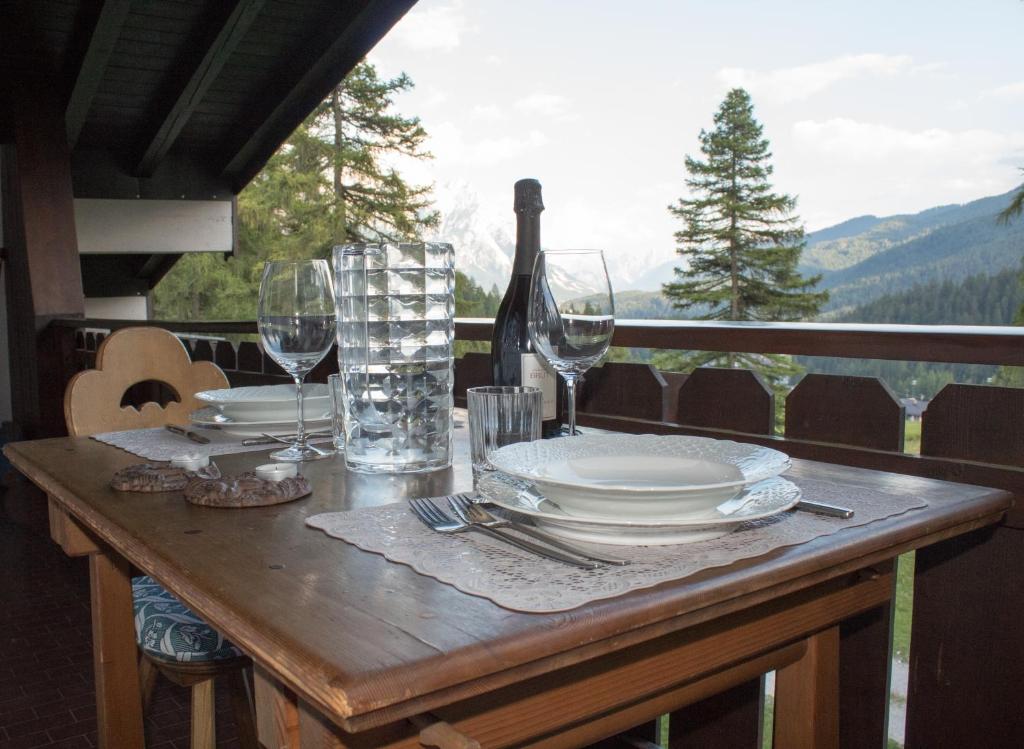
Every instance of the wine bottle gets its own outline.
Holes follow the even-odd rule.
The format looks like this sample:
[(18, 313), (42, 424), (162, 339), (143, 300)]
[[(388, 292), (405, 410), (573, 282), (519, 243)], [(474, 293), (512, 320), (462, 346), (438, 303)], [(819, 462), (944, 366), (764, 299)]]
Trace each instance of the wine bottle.
[(540, 214), (544, 208), (541, 195), (541, 184), (535, 179), (522, 179), (514, 184), (514, 209), (517, 221), (515, 254), (512, 276), (496, 315), (491, 348), (493, 381), (495, 385), (533, 386), (540, 387), (543, 393), (542, 422), (542, 433), (544, 437), (558, 436), (561, 432), (560, 388), (555, 374), (534, 351), (528, 330), (528, 304), (531, 278), (535, 259), (540, 247)]

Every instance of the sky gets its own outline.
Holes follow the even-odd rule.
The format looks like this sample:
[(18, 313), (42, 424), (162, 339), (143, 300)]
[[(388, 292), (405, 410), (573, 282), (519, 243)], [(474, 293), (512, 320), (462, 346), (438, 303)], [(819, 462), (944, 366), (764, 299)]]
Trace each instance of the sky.
[(369, 55), (383, 75), (410, 74), (416, 89), (396, 98), (397, 111), (422, 118), (434, 160), (401, 166), (408, 178), (425, 183), (466, 183), (479, 194), (481, 206), (512, 223), (512, 184), (521, 177), (538, 177), (544, 188), (543, 244), (550, 247), (598, 247), (619, 259), (634, 257), (645, 263), (672, 257), (678, 221), (665, 208), (685, 194), (684, 155), (699, 156), (699, 131), (711, 128), (714, 113), (730, 87), (745, 86), (772, 147), (775, 188), (798, 197), (797, 212), (810, 232), (859, 215), (906, 213), (1009, 191), (1024, 179), (1024, 4), (1023, 0), (839, 1), (655, 0), (420, 0)]

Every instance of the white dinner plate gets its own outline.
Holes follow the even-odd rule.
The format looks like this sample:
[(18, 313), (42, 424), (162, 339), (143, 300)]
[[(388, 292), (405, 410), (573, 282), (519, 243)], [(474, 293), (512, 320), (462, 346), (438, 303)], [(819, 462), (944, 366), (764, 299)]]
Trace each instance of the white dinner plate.
[(514, 514), (530, 518), (534, 524), (552, 534), (579, 541), (616, 545), (644, 546), (691, 543), (720, 537), (740, 527), (743, 523), (771, 516), (791, 509), (800, 499), (801, 491), (795, 484), (779, 477), (766, 479), (751, 486), (744, 492), (700, 516), (666, 521), (630, 520), (580, 517), (568, 514), (556, 504), (537, 492), (530, 484), (498, 472), (483, 475), (477, 490), (487, 501)]
[[(290, 419), (249, 421), (233, 419), (224, 415), (217, 408), (207, 407), (190, 413), (191, 422), (198, 427), (215, 428), (229, 434), (244, 437), (257, 437), (266, 433), (274, 435), (296, 434), (297, 424), (293, 413)], [(317, 413), (318, 418), (306, 418), (304, 422), (307, 432), (330, 430), (331, 426), (331, 414)]]
[(789, 457), (776, 450), (755, 445), (693, 436), (665, 435), (592, 434), (513, 444), (497, 449), (488, 456), (490, 462), (501, 471), (533, 483), (544, 496), (557, 503), (567, 515), (595, 518), (664, 520), (700, 516), (741, 491), (746, 486), (780, 474), (790, 467)]
[[(218, 409), (227, 417), (240, 421), (281, 421), (295, 418), (296, 408), (296, 389), (294, 384), (242, 387), (203, 391), (196, 394), (197, 399)], [(303, 388), (303, 411), (306, 419), (316, 418), (331, 409), (328, 385), (321, 383), (304, 383)]]

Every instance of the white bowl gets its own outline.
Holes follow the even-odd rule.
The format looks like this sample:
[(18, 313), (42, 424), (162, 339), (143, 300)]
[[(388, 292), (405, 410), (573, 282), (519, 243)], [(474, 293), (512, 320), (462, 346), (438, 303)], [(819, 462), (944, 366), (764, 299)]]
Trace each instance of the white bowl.
[(554, 502), (567, 514), (582, 517), (647, 520), (678, 519), (700, 516), (739, 493), (745, 486), (780, 474), (791, 466), (788, 457), (779, 451), (748, 444), (690, 436), (597, 434), (520, 443), (500, 448), (489, 455), (489, 460), (498, 470), (532, 482), (545, 497)]
[[(218, 409), (223, 415), (236, 421), (267, 422), (294, 419), (296, 414), (296, 388), (294, 384), (242, 387), (203, 391), (196, 394), (197, 399)], [(328, 385), (321, 383), (304, 383), (303, 388), (303, 412), (306, 419), (320, 418), (331, 409)]]

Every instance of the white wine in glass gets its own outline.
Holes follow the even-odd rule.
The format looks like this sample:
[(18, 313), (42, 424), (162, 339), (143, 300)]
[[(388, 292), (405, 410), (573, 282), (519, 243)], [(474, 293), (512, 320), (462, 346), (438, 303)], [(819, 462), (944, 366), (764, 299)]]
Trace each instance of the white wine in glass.
[(295, 462), (325, 458), (334, 452), (308, 445), (304, 423), (302, 381), (330, 350), (335, 336), (336, 320), (330, 268), (326, 260), (308, 260), (292, 262), (268, 262), (265, 266), (260, 287), (258, 306), (258, 327), (264, 349), (296, 382), (297, 432), (294, 444), (271, 454), (272, 459)]
[(528, 315), (529, 334), (536, 350), (566, 382), (568, 399), (568, 434), (576, 435), (576, 395), (578, 382), (586, 371), (604, 356), (609, 347), (614, 330), (614, 299), (603, 254), (600, 250), (543, 250), (537, 256), (531, 281)]

